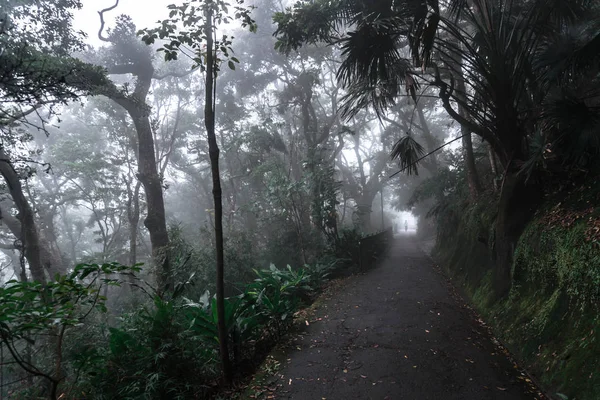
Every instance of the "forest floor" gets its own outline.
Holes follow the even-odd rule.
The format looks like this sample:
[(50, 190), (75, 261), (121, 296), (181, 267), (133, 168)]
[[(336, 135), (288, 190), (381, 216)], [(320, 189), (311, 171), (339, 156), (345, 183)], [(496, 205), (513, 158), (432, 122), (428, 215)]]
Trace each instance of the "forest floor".
[(281, 353), (275, 357), (280, 360), (280, 367), (267, 385), (277, 388), (266, 398), (307, 400), (386, 399), (392, 400), (409, 399), (479, 400), (484, 399), (540, 399), (545, 398), (493, 337), (489, 329), (465, 303), (427, 255), (422, 252), (413, 237), (408, 235), (397, 238), (386, 260), (365, 274), (354, 276), (344, 281), (319, 302), (302, 331), (294, 333)]

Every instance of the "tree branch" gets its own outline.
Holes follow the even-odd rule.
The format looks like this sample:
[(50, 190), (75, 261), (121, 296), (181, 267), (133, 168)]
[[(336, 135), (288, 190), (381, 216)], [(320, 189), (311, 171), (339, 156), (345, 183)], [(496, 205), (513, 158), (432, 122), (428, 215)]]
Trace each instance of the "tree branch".
[(98, 12), (100, 19), (101, 25), (98, 32), (98, 38), (103, 41), (107, 42), (111, 42), (110, 39), (104, 36), (103, 35), (104, 25), (105, 27), (104, 13), (107, 12), (114, 10), (118, 5), (120, 0), (116, 0), (115, 4), (112, 6), (102, 10)]
[(442, 101), (445, 110), (452, 118), (471, 132), (476, 134), (489, 142), (492, 147), (496, 150), (499, 155), (505, 155), (504, 149), (496, 136), (493, 135), (478, 125), (466, 118), (462, 116), (455, 110), (453, 108), (450, 101), (454, 91), (454, 78), (451, 76), (450, 88), (447, 83), (442, 80), (438, 68), (435, 66), (435, 80), (434, 85), (440, 89), (439, 96)]
[(113, 65), (106, 67), (108, 74), (116, 75), (129, 74), (127, 73), (136, 74), (137, 70), (137, 66), (134, 64), (123, 64), (119, 65)]
[(9, 125), (20, 120), (29, 115), (35, 112), (41, 107), (44, 103), (41, 102), (36, 104), (29, 109), (25, 111), (21, 111), (18, 115), (11, 115), (1, 110), (0, 111), (1, 112), (6, 115), (6, 120), (2, 121), (0, 121), (0, 126), (4, 126)]
[(161, 80), (170, 77), (182, 78), (187, 76), (191, 74), (191, 73), (195, 71), (194, 69), (190, 69), (189, 71), (183, 72), (166, 72), (162, 74), (154, 74), (153, 79), (157, 80)]
[(7, 250), (13, 250), (17, 249), (17, 248), (14, 243), (0, 243), (0, 249)]

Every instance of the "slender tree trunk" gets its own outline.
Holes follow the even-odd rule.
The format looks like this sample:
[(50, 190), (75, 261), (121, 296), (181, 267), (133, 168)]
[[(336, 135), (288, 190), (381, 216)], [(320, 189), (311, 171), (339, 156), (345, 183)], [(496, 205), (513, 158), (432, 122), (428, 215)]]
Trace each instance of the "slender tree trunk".
[(19, 213), (18, 219), (20, 220), (20, 232), (12, 231), (21, 241), (25, 258), (27, 259), (33, 280), (42, 283), (46, 283), (47, 281), (41, 254), (40, 241), (33, 210), (23, 192), (21, 182), (8, 157), (3, 146), (0, 145), (0, 170)]
[(61, 205), (59, 218), (62, 222), (63, 228), (69, 240), (69, 251), (70, 263), (74, 265), (77, 263), (76, 245), (76, 241), (72, 222), (66, 209), (65, 205)]
[(214, 224), (215, 228), (216, 262), (217, 275), (216, 290), (218, 330), (223, 377), (225, 385), (231, 384), (232, 378), (232, 369), (228, 349), (228, 336), (225, 322), (224, 285), (224, 254), (222, 193), (219, 166), (219, 149), (215, 133), (214, 86), (216, 73), (215, 68), (213, 32), (213, 15), (212, 4), (208, 4), (206, 15), (206, 32), (207, 42), (205, 100), (205, 124), (207, 131), (212, 176), (215, 217)]
[[(481, 192), (481, 185), (476, 167), (471, 134), (467, 127), (461, 125), (462, 142), (464, 158), (470, 195), (471, 199), (475, 199)], [(465, 102), (466, 100), (464, 79), (461, 75), (457, 82), (457, 96), (461, 102)], [(468, 119), (469, 117), (465, 107), (459, 103), (459, 115)]]
[(137, 263), (137, 233), (139, 222), (140, 215), (139, 202), (139, 194), (141, 182), (137, 181), (134, 191), (129, 193), (130, 198), (128, 206), (129, 237), (130, 244), (129, 247), (129, 265), (132, 266)]
[[(471, 200), (475, 199), (481, 192), (481, 185), (475, 163), (471, 133), (466, 126), (461, 125), (461, 129), (463, 152)], [(464, 79), (464, 75), (462, 71), (462, 57), (455, 53), (454, 58), (451, 62), (453, 65), (452, 72), (456, 81), (456, 97), (458, 101), (458, 112), (461, 117), (470, 120), (466, 106), (467, 101), (466, 88)]]
[(492, 148), (488, 143), (488, 155), (490, 162), (493, 178), (493, 182), (492, 180), (494, 191), (498, 191), (498, 173), (497, 162), (496, 157)]
[[(420, 124), (425, 142), (427, 146), (427, 151), (430, 152), (434, 150), (438, 145), (435, 138), (431, 132), (421, 104), (418, 101), (415, 106), (419, 119)], [(427, 157), (426, 161), (423, 165), (432, 175), (436, 174), (439, 167), (438, 159), (435, 153)]]
[(466, 166), (468, 182), (471, 200), (472, 199), (476, 198), (481, 191), (481, 187), (475, 163), (472, 141), (471, 135), (465, 127), (461, 127), (461, 134), (463, 134), (462, 143)]

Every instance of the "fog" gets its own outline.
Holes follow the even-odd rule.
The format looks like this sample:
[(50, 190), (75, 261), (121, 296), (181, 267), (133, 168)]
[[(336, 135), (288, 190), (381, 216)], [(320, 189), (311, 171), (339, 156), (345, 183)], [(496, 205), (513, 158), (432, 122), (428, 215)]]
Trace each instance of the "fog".
[[(392, 232), (428, 239), (436, 235), (431, 211), (435, 201), (454, 190), (445, 185), (428, 192), (427, 185), (441, 171), (456, 171), (462, 164), (461, 131), (444, 109), (436, 88), (424, 84), (417, 95), (401, 94), (383, 109), (351, 103), (351, 90), (338, 75), (344, 56), (341, 46), (319, 41), (287, 52), (278, 46), (273, 15), (286, 9), (285, 1), (255, 0), (245, 21), (243, 9), (217, 9), (214, 54), (206, 51), (209, 44), (197, 19), (164, 21), (185, 14), (190, 8), (167, 9), (171, 1), (83, 1), (81, 9), (70, 10), (74, 2), (21, 4), (0, 0), (10, 17), (2, 44), (16, 70), (3, 76), (0, 124), (2, 139), (0, 167), (4, 180), (0, 205), (0, 283), (20, 291), (11, 310), (29, 336), (43, 338), (34, 346), (21, 334), (5, 339), (14, 359), (27, 373), (6, 369), (19, 389), (0, 389), (1, 393), (42, 393), (58, 399), (57, 388), (80, 390), (102, 384), (107, 393), (122, 393), (123, 388), (114, 386), (113, 373), (130, 380), (131, 373), (112, 369), (121, 350), (154, 358), (154, 341), (146, 354), (130, 346), (174, 328), (178, 345), (185, 347), (194, 343), (206, 350), (193, 365), (202, 369), (201, 391), (214, 384), (218, 354), (228, 353), (217, 345), (217, 306), (210, 299), (254, 299), (240, 313), (261, 308), (270, 289), (256, 290), (265, 268), (281, 284), (284, 271), (310, 293), (289, 295), (282, 310), (256, 311), (262, 328), (252, 330), (252, 344), (267, 337), (269, 343), (278, 340), (298, 306), (320, 291), (325, 280), (359, 271), (363, 238)], [(62, 366), (63, 352), (41, 344), (64, 343), (76, 355)], [(195, 323), (213, 315), (206, 332), (188, 337)], [(157, 325), (162, 312), (180, 319), (176, 328)], [(29, 295), (37, 307), (24, 313), (18, 304)], [(236, 313), (236, 335), (251, 326)], [(133, 393), (141, 388), (135, 380), (124, 386)], [(35, 282), (47, 284), (55, 293), (49, 296)], [(94, 364), (102, 352), (108, 370)], [(94, 372), (79, 380), (78, 367)], [(95, 349), (79, 346), (93, 336)], [(473, 145), (485, 153), (486, 147), (478, 138)]]
[[(247, 241), (253, 250), (252, 266), (273, 262), (283, 265), (308, 262), (316, 253), (310, 248), (276, 255), (277, 241), (285, 237), (296, 250), (311, 229), (310, 181), (318, 174), (332, 171), (328, 178), (339, 188), (335, 194), (336, 229), (356, 228), (370, 233), (407, 220), (416, 228), (419, 211), (412, 215), (407, 203), (416, 184), (436, 168), (422, 168), (419, 177), (389, 176), (400, 168), (390, 158), (390, 150), (399, 136), (411, 130), (418, 136), (426, 133), (429, 151), (457, 133), (438, 103), (423, 97), (417, 108), (405, 97), (381, 118), (368, 108), (347, 121), (340, 116), (339, 104), (345, 92), (335, 78), (340, 50), (324, 44), (284, 56), (276, 51), (271, 13), (282, 10), (281, 2), (256, 2), (253, 15), (257, 23), (257, 34), (231, 24), (226, 30), (234, 33), (234, 56), (241, 61), (233, 71), (223, 66), (216, 81), (217, 127), (220, 144), (226, 238)], [(140, 161), (135, 125), (117, 97), (87, 96), (67, 105), (42, 107), (23, 129), (23, 135), (31, 135), (32, 140), (21, 140), (21, 153), (32, 155), (19, 164), (32, 175), (23, 184), (40, 218), (40, 234), (62, 270), (84, 260), (148, 261), (151, 242), (144, 225), (148, 206), (137, 168)], [(121, 1), (115, 9), (105, 12), (104, 40), (99, 39), (100, 11), (115, 4), (110, 1), (84, 1), (82, 9), (75, 12), (73, 27), (86, 33), (86, 49), (75, 54), (82, 60), (107, 68), (116, 88), (131, 91), (140, 80), (135, 71), (151, 62), (156, 73), (144, 100), (151, 108), (149, 115), (159, 175), (163, 189), (167, 226), (180, 232), (178, 238), (201, 248), (212, 246), (207, 234), (213, 225), (210, 171), (203, 122), (203, 72), (190, 70), (192, 63), (187, 56), (166, 64), (156, 50), (160, 42), (149, 48), (135, 37), (135, 30), (155, 27), (158, 20), (166, 18), (168, 1), (137, 2)], [(16, 250), (9, 249), (15, 233), (4, 227), (4, 281), (17, 277), (19, 266), (14, 265)], [(322, 165), (307, 167), (307, 157), (316, 157)], [(11, 215), (8, 198), (2, 212)], [(384, 203), (382, 227), (381, 189)]]

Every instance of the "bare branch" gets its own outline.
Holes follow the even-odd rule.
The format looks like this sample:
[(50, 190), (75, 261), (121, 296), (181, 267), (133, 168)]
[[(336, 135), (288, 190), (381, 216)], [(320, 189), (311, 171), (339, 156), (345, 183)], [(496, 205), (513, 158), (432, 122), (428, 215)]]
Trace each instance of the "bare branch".
[(6, 114), (6, 120), (4, 121), (0, 121), (0, 125), (9, 125), (20, 120), (29, 115), (35, 112), (36, 112), (37, 109), (41, 107), (43, 103), (39, 103), (26, 110), (27, 111), (22, 111), (16, 115), (11, 115), (0, 110), (3, 114)]
[(98, 32), (98, 38), (103, 41), (108, 42), (110, 42), (109, 38), (103, 36), (103, 32), (105, 24), (104, 15), (105, 12), (108, 12), (114, 10), (118, 5), (120, 0), (116, 0), (116, 3), (112, 6), (102, 10), (98, 12), (100, 19), (101, 25)]

